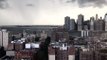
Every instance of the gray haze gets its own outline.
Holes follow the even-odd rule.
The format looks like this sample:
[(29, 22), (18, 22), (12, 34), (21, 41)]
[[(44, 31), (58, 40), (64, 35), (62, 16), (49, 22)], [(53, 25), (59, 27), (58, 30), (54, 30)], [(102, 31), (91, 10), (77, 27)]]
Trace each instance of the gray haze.
[(77, 2), (79, 7), (86, 7), (90, 6), (97, 7), (103, 7), (103, 5), (107, 5), (107, 0), (67, 0), (66, 3), (72, 3)]

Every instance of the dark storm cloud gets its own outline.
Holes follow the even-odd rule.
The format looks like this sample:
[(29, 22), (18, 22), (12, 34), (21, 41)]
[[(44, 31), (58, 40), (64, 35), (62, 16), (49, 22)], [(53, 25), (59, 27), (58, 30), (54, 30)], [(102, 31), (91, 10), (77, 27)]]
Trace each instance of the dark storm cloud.
[(72, 3), (77, 2), (80, 8), (81, 7), (91, 6), (96, 7), (103, 7), (103, 5), (107, 5), (107, 0), (67, 0), (66, 3)]
[(6, 0), (0, 0), (0, 9), (4, 9), (8, 7), (9, 6)]

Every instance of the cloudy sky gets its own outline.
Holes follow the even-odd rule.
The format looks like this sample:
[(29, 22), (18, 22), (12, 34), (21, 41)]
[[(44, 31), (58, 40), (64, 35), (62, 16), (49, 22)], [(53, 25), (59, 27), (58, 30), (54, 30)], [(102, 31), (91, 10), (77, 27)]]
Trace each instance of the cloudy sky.
[(46, 25), (63, 25), (64, 23), (64, 17), (66, 16), (70, 16), (72, 18), (77, 19), (77, 15), (80, 14), (86, 15), (85, 16), (86, 21), (88, 19), (92, 16), (95, 16), (95, 14), (99, 14), (99, 18), (100, 16), (104, 17), (104, 15), (107, 11), (107, 4), (106, 6), (107, 1), (105, 0), (0, 0), (0, 25), (43, 25), (41, 24)]

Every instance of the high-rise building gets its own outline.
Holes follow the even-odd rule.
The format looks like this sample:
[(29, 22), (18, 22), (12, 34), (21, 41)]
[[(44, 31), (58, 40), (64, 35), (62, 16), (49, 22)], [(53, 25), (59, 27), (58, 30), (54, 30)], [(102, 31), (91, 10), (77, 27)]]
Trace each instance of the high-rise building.
[(71, 19), (69, 18), (71, 17), (67, 16), (65, 18), (65, 29), (69, 31), (75, 30), (75, 19)]
[(70, 25), (69, 29), (70, 31), (75, 30), (76, 26), (75, 28), (75, 19), (71, 19), (70, 22), (70, 23), (69, 27)]
[(104, 20), (98, 19), (99, 20), (95, 20), (94, 25), (95, 32), (96, 31), (104, 31), (105, 30), (104, 25), (105, 27), (105, 23)]
[(98, 20), (98, 14), (96, 14), (96, 20)]
[(94, 29), (94, 17), (91, 17), (90, 20), (90, 30), (93, 31)]
[(65, 29), (68, 30), (69, 30), (70, 26), (70, 18), (71, 17), (67, 16), (65, 18)]
[(77, 27), (78, 31), (84, 30), (83, 29), (83, 25), (84, 17), (81, 13), (80, 15), (78, 15), (77, 23)]
[(105, 31), (107, 31), (107, 15), (106, 13), (104, 18), (105, 22)]
[(4, 29), (0, 31), (0, 46), (3, 46), (6, 50), (8, 46), (9, 37), (9, 33)]

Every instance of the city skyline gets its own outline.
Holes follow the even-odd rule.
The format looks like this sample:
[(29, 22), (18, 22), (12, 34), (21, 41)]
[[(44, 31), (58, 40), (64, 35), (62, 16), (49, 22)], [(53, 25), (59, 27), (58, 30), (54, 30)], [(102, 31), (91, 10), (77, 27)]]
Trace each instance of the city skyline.
[(101, 15), (104, 19), (104, 15), (105, 15), (107, 11), (106, 10), (107, 8), (106, 3), (107, 1), (105, 0), (101, 1), (103, 0), (90, 0), (92, 1), (86, 0), (1, 0), (0, 3), (0, 8), (1, 6), (0, 13), (0, 25), (63, 25), (64, 23), (64, 17), (69, 16), (72, 18), (77, 19), (77, 17), (79, 14), (83, 14), (85, 19), (86, 20), (91, 18), (89, 17), (96, 16), (94, 15), (98, 14), (100, 18)]

